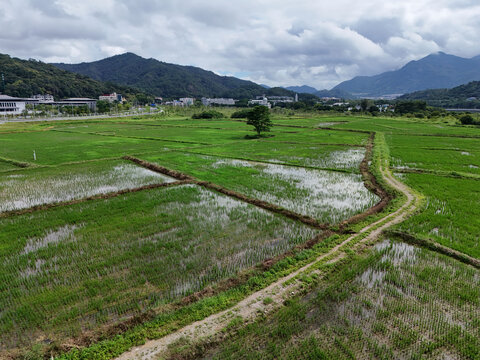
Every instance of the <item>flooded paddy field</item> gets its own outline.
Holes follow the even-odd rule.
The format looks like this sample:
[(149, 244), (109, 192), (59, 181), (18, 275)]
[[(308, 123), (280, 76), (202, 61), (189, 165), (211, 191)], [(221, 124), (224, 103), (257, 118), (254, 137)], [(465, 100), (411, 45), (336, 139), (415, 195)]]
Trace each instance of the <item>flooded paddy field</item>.
[(86, 164), (76, 164), (53, 168), (36, 168), (0, 174), (0, 212), (19, 210), (39, 205), (44, 205), (89, 197), (94, 195), (118, 192), (120, 190), (137, 188), (147, 185), (175, 181), (171, 178), (148, 170), (123, 160), (107, 161), (90, 162)]
[[(359, 169), (363, 159), (375, 171), (380, 159), (368, 156), (370, 131), (387, 140), (383, 155), (392, 172), (426, 199), (415, 214), (394, 229), (414, 236), (426, 238), (478, 258), (479, 211), (478, 190), (478, 129), (401, 119), (314, 115), (302, 118), (275, 116), (271, 136), (252, 140), (253, 129), (244, 122), (231, 119), (195, 120), (182, 116), (51, 122), (47, 124), (8, 124), (0, 138), (0, 184), (0, 212), (79, 199), (85, 200), (0, 218), (0, 356), (22, 348), (22, 356), (36, 346), (67, 353), (70, 348), (57, 346), (105, 329), (100, 338), (115, 342), (117, 337), (106, 330), (112, 326), (121, 332), (126, 321), (156, 314), (169, 331), (186, 320), (197, 321), (212, 308), (224, 310), (232, 299), (240, 300), (251, 289), (265, 285), (261, 280), (296, 266), (315, 251), (333, 248), (343, 235), (337, 224), (374, 206), (380, 199), (366, 188)], [(311, 279), (313, 290), (285, 303), (279, 313), (248, 326), (236, 339), (211, 348), (205, 358), (241, 358), (241, 350), (258, 358), (344, 357), (413, 358), (475, 358), (478, 354), (478, 271), (432, 252), (400, 243), (392, 239), (341, 267), (325, 266), (332, 271), (325, 280)], [(325, 232), (231, 195), (227, 196), (192, 183), (180, 182), (122, 159), (126, 154), (236, 192), (250, 199), (262, 201), (332, 226)], [(149, 336), (159, 337), (162, 332), (147, 322), (137, 335), (148, 328)], [(416, 168), (432, 174), (408, 174), (404, 168)], [(228, 295), (215, 286), (228, 282)], [(142, 187), (158, 184), (171, 187), (148, 189)], [(127, 193), (121, 191), (137, 188), (142, 191)]]
[(0, 337), (3, 349), (29, 343), (40, 335), (62, 338), (78, 335), (86, 328), (91, 329), (190, 294), (264, 260), (286, 252), (296, 245), (304, 243), (317, 235), (318, 231), (299, 223), (194, 185), (131, 193), (107, 200), (99, 200), (52, 209), (0, 220), (0, 283), (2, 295), (0, 299)]
[(380, 199), (366, 189), (360, 175), (329, 171), (325, 171), (267, 163), (254, 162), (202, 155), (190, 154), (183, 154), (177, 152), (166, 154), (162, 156), (148, 156), (146, 160), (171, 167), (205, 181), (210, 181), (246, 195), (255, 198), (280, 206), (297, 213), (313, 217), (321, 222), (335, 224), (347, 219), (354, 215), (362, 212), (376, 204)]
[(207, 350), (198, 358), (210, 359), (281, 358), (335, 359), (354, 358), (404, 359), (420, 358), (427, 359), (476, 359), (480, 354), (480, 274), (478, 270), (450, 258), (396, 241), (385, 240), (376, 246), (370, 255), (357, 259), (344, 268), (322, 280), (306, 295), (295, 298), (273, 316), (258, 321), (242, 329), (230, 340)]

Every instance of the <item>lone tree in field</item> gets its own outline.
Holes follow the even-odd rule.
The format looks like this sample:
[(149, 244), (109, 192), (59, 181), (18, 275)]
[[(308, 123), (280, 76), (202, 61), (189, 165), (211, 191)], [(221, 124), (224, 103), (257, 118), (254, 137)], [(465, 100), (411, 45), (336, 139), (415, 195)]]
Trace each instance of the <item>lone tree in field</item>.
[(254, 126), (256, 132), (259, 137), (262, 132), (269, 132), (273, 125), (270, 119), (270, 115), (269, 110), (266, 106), (256, 106), (248, 113), (247, 118), (248, 119), (247, 124)]

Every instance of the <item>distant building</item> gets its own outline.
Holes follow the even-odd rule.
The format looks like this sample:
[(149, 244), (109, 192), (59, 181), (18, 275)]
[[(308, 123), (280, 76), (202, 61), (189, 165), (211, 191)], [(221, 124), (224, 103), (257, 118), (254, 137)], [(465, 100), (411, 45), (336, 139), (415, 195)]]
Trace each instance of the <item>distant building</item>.
[(296, 100), (292, 97), (288, 96), (269, 96), (267, 100), (275, 106), (278, 103), (292, 103)]
[(86, 106), (92, 111), (96, 111), (96, 106), (97, 100), (93, 99), (85, 98), (71, 98), (63, 100), (52, 103), (53, 105), (62, 106), (72, 106), (70, 107)]
[(0, 115), (8, 115), (12, 114), (15, 115), (20, 114), (25, 110), (27, 102), (30, 99), (12, 97), (7, 95), (1, 95), (0, 93)]
[(54, 98), (53, 95), (47, 94), (38, 94), (31, 97), (33, 98), (31, 99), (38, 100), (38, 103), (52, 103), (54, 102)]
[(250, 105), (257, 105), (266, 106), (269, 108), (271, 108), (271, 105), (268, 100), (265, 96), (261, 97), (257, 97), (257, 99), (253, 100), (251, 100), (247, 103)]
[(124, 100), (123, 96), (120, 94), (118, 94), (115, 92), (111, 94), (106, 94), (99, 96), (99, 100), (102, 101), (106, 101), (110, 103), (112, 103), (116, 101), (121, 102), (125, 101)]
[(180, 97), (179, 102), (183, 104), (183, 106), (193, 106), (194, 104), (195, 99), (193, 98), (181, 98)]
[(235, 100), (231, 98), (205, 98), (205, 97), (201, 99), (203, 105), (206, 106), (215, 105), (230, 106), (234, 106), (235, 104)]

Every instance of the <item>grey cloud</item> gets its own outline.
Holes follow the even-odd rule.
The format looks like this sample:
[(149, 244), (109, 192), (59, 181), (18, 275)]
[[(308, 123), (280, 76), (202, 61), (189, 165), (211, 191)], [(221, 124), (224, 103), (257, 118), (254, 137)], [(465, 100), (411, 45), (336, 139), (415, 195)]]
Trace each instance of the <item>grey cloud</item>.
[(408, 61), (439, 50), (461, 56), (480, 54), (480, 44), (477, 39), (480, 28), (480, 8), (475, 0), (406, 0), (399, 2), (376, 0), (358, 3), (347, 0), (328, 2), (309, 0), (293, 3), (289, 0), (244, 0), (235, 4), (222, 0), (105, 0), (54, 0), (1, 0), (0, 8), (0, 51), (25, 58), (37, 58), (41, 60), (73, 62), (90, 61), (125, 51), (131, 51), (145, 57), (153, 57), (162, 61), (199, 66), (209, 70), (225, 73), (246, 73), (251, 80), (272, 85), (292, 85), (305, 83), (320, 88), (327, 88), (356, 75), (370, 75), (399, 67)]
[(384, 43), (391, 37), (396, 36), (400, 36), (402, 33), (402, 25), (400, 19), (396, 18), (388, 17), (387, 18), (371, 19), (360, 19), (357, 23), (352, 26), (352, 29), (356, 31), (360, 34), (373, 41), (377, 43)]

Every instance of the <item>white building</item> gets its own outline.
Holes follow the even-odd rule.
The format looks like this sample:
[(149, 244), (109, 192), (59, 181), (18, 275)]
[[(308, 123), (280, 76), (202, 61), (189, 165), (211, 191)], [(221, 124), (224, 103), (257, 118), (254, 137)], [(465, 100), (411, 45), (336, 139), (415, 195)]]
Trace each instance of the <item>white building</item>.
[(0, 115), (4, 115), (11, 114), (15, 115), (20, 114), (25, 110), (28, 99), (21, 98), (17, 98), (6, 95), (1, 95), (0, 93)]
[(181, 98), (180, 97), (179, 102), (183, 104), (183, 106), (193, 106), (194, 104), (195, 99), (193, 98)]
[(231, 98), (202, 98), (202, 104), (205, 106), (215, 105), (230, 106), (234, 106), (235, 104), (235, 100)]
[(96, 106), (97, 100), (93, 99), (85, 98), (71, 98), (63, 100), (52, 103), (53, 105), (62, 106), (74, 107), (83, 106), (87, 106), (91, 111), (95, 111), (96, 110)]
[(54, 98), (53, 95), (47, 94), (37, 94), (32, 97), (33, 100), (37, 100), (39, 104), (40, 103), (52, 103), (54, 102)]
[(269, 103), (267, 98), (265, 97), (257, 97), (257, 99), (255, 100), (251, 100), (247, 103), (250, 105), (257, 105), (266, 106), (269, 108), (271, 108), (271, 104)]
[(99, 100), (104, 101), (108, 101), (106, 102), (112, 103), (116, 101), (121, 102), (125, 101), (124, 100), (123, 96), (120, 94), (118, 94), (115, 92), (111, 94), (106, 94), (99, 96)]

